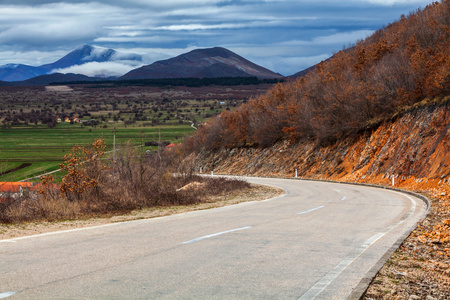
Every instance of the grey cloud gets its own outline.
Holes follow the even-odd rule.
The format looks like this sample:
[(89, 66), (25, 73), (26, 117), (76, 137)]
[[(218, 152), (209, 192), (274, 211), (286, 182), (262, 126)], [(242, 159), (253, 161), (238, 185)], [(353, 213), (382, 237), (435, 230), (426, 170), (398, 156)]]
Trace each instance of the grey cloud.
[(138, 65), (134, 64), (128, 64), (125, 62), (91, 62), (80, 65), (78, 65), (63, 69), (56, 69), (52, 72), (67, 73), (72, 73), (81, 74), (93, 77), (98, 76), (103, 76), (107, 77), (114, 76), (121, 76), (135, 68), (143, 65), (141, 64)]
[[(130, 50), (140, 48), (142, 54), (150, 53), (145, 60), (166, 58), (173, 54), (180, 54), (190, 49), (218, 46), (225, 46), (243, 56), (275, 71), (287, 75), (317, 62), (318, 57), (324, 57), (365, 36), (369, 33), (397, 19), (403, 14), (433, 1), (429, 0), (356, 0), (342, 1), (320, 0), (171, 0), (158, 1), (140, 0), (71, 0), (1, 0), (0, 7), (0, 63), (15, 62), (6, 60), (19, 56), (10, 53), (19, 51), (26, 56), (28, 51), (41, 51), (40, 61), (56, 57), (55, 53), (68, 52), (83, 44), (91, 44), (115, 49)], [(30, 64), (35, 61), (32, 52), (28, 53)], [(100, 66), (88, 65), (83, 67), (92, 70)], [(114, 69), (118, 70), (122, 67), (116, 65)], [(46, 59), (44, 51), (48, 51)]]

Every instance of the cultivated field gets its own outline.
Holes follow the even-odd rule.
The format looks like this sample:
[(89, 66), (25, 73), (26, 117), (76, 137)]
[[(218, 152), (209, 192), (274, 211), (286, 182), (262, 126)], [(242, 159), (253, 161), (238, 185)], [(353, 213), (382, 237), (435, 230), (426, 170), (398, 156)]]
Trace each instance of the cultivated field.
[(107, 146), (106, 152), (112, 150), (114, 137), (118, 147), (127, 142), (140, 147), (141, 151), (156, 151), (155, 142), (176, 143), (181, 142), (185, 135), (190, 134), (207, 119), (225, 110), (230, 110), (251, 97), (259, 95), (266, 91), (270, 85), (187, 87), (108, 87), (74, 85), (70, 87), (65, 86), (39, 87), (12, 87), (0, 89), (0, 181), (17, 181), (57, 169), (64, 156), (76, 145), (90, 145), (95, 139), (104, 139)]

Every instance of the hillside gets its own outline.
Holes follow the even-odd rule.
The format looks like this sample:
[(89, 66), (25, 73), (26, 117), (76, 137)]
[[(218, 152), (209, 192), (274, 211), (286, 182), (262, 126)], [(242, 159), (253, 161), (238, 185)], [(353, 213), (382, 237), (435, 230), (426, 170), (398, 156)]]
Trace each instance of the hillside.
[(368, 181), (380, 181), (389, 184), (391, 174), (396, 176), (397, 186), (408, 180), (418, 178), (435, 178), (439, 180), (450, 179), (450, 97), (432, 106), (426, 106), (409, 111), (393, 120), (385, 121), (375, 128), (356, 137), (348, 137), (328, 146), (321, 146), (318, 141), (307, 143), (292, 143), (288, 141), (280, 142), (271, 147), (265, 148), (231, 148), (214, 151), (203, 150), (198, 157), (198, 165), (207, 171), (214, 171), (218, 173), (248, 175), (293, 177), (296, 169), (299, 177), (363, 182)]
[(254, 98), (230, 112), (226, 111), (203, 126), (184, 145), (196, 161), (196, 168), (220, 174), (294, 177), (351, 182), (374, 184), (399, 188), (422, 193), (431, 199), (432, 205), (428, 215), (402, 244), (379, 273), (367, 292), (366, 299), (447, 299), (450, 292), (450, 208), (450, 1), (443, 0), (416, 11), (370, 36), (313, 68), (304, 77), (276, 85), (264, 95)]
[(218, 47), (205, 49), (197, 49), (170, 59), (156, 62), (150, 65), (144, 66), (131, 71), (119, 79), (145, 79), (168, 78), (187, 78), (191, 77), (196, 78), (237, 77), (256, 77), (264, 79), (267, 78), (282, 78), (282, 76), (255, 64), (224, 48)]
[(371, 36), (346, 50), (339, 51), (330, 59), (318, 65), (304, 77), (283, 84), (279, 84), (260, 97), (251, 99), (246, 104), (231, 112), (226, 112), (203, 127), (191, 141), (193, 148), (267, 147), (279, 141), (287, 140), (293, 143), (317, 141), (324, 145), (355, 135), (404, 109), (424, 100), (448, 96), (450, 91), (450, 1), (428, 5), (424, 10), (419, 10), (376, 32)]

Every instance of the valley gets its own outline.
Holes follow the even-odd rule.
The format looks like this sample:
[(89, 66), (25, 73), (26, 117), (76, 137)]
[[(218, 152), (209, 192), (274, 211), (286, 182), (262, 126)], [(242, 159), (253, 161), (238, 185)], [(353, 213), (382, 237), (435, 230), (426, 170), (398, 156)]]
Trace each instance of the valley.
[[(142, 151), (157, 151), (159, 141), (164, 145), (181, 142), (187, 134), (191, 134), (205, 120), (225, 110), (232, 109), (249, 98), (265, 92), (271, 85), (261, 85), (193, 87), (160, 87), (122, 86), (93, 87), (88, 85), (33, 87), (22, 88), (10, 87), (0, 88), (0, 175), (0, 181), (15, 181), (20, 180), (58, 169), (58, 165), (74, 145), (82, 146), (90, 144), (96, 139), (104, 139), (107, 146), (107, 151), (112, 150), (114, 135), (118, 146), (130, 141), (134, 145), (143, 145)], [(9, 173), (25, 163), (32, 164)]]

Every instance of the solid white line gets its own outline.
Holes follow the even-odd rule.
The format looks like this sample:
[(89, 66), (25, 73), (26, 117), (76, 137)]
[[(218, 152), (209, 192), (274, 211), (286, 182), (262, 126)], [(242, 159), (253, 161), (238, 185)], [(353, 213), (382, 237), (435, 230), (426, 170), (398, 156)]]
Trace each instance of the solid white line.
[(370, 238), (362, 245), (355, 250), (355, 252), (350, 255), (343, 260), (333, 269), (329, 272), (323, 277), (312, 287), (304, 294), (298, 300), (309, 299), (314, 299), (334, 280), (348, 267), (357, 259), (369, 248), (387, 233), (387, 232), (383, 233), (379, 233), (375, 235)]
[(392, 230), (397, 227), (401, 224), (405, 222), (414, 212), (416, 208), (416, 203), (413, 198), (405, 194), (394, 192), (406, 197), (410, 200), (411, 208), (408, 213), (403, 219), (398, 222), (393, 224), (384, 231), (376, 234), (370, 238), (363, 244), (359, 247), (351, 254), (342, 261), (333, 269), (329, 272), (320, 280), (304, 294), (297, 300), (314, 299), (326, 288), (330, 285), (332, 281), (336, 279), (341, 273), (355, 261), (374, 244), (380, 239)]
[(0, 293), (0, 299), (1, 299), (12, 296), (13, 295), (17, 293), (15, 292), (7, 292), (3, 293)]
[(298, 213), (298, 215), (306, 214), (307, 213), (312, 212), (319, 209), (326, 207), (324, 206), (320, 206), (309, 210)]
[(188, 244), (200, 241), (204, 239), (205, 239), (221, 235), (233, 232), (242, 230), (249, 229), (252, 227), (250, 226), (246, 226), (248, 227), (244, 227), (230, 230), (213, 234), (208, 235), (201, 237), (193, 239), (189, 241), (183, 242), (183, 244)]
[(72, 232), (83, 231), (106, 227), (115, 226), (126, 222), (119, 222), (117, 223), (113, 223), (100, 225), (96, 226), (79, 228), (65, 230), (50, 232), (33, 235), (27, 236), (18, 237), (9, 239), (0, 240), (0, 243), (11, 243), (16, 242), (20, 240), (22, 240), (40, 237), (46, 236), (55, 235), (63, 233), (68, 233)]

